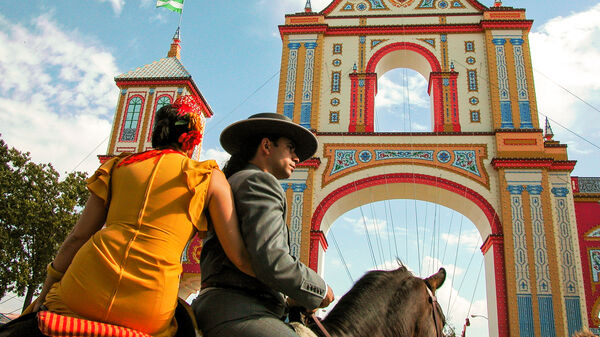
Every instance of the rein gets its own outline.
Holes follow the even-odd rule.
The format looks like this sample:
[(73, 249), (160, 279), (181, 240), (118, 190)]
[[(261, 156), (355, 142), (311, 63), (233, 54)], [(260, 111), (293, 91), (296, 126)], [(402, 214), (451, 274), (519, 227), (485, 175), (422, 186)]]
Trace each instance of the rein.
[(313, 312), (310, 316), (318, 327), (322, 334), (326, 337), (331, 337), (331, 336), (327, 331), (320, 321), (315, 315)]
[(443, 331), (438, 330), (438, 326), (437, 321), (436, 314), (435, 314), (438, 309), (439, 305), (436, 297), (430, 289), (428, 284), (426, 282), (426, 289), (430, 298), (430, 299), (432, 306), (432, 311), (433, 319), (437, 337), (443, 337), (442, 332)]

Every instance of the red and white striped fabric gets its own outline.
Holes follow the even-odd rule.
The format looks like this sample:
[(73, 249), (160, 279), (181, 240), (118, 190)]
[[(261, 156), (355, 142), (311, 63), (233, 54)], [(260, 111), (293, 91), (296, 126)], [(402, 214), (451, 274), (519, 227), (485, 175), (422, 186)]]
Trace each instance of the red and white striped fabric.
[(44, 334), (51, 337), (151, 337), (150, 335), (131, 329), (115, 325), (60, 315), (47, 311), (42, 311), (37, 314), (38, 320), (38, 326), (40, 331)]

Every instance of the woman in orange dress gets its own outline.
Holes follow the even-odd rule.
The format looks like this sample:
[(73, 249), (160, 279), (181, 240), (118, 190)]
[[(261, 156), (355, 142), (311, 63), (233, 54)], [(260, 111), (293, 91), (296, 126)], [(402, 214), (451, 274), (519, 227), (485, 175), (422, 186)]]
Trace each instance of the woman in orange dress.
[(196, 232), (206, 231), (208, 216), (229, 258), (244, 272), (253, 275), (249, 260), (239, 230), (231, 191), (226, 179), (214, 161), (197, 162), (188, 157), (200, 140), (202, 124), (197, 105), (192, 97), (186, 96), (173, 104), (163, 107), (157, 112), (152, 137), (153, 150), (124, 157), (113, 158), (102, 165), (87, 182), (91, 194), (81, 217), (59, 250), (55, 259), (48, 267), (48, 276), (34, 310), (42, 303), (49, 311), (68, 316), (109, 323), (135, 329), (157, 337), (174, 336), (177, 326), (174, 319), (180, 275), (182, 271), (181, 257), (186, 244)]

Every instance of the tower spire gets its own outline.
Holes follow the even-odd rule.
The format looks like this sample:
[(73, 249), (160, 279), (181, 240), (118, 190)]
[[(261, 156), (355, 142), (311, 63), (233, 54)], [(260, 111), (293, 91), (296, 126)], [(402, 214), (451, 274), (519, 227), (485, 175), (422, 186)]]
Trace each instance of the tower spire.
[(181, 58), (181, 47), (179, 43), (180, 43), (180, 27), (178, 27), (173, 37), (173, 41), (172, 43), (169, 51), (167, 57), (174, 57), (180, 60)]
[(544, 137), (546, 141), (550, 141), (552, 140), (554, 135), (547, 116), (546, 116), (545, 123)]
[(305, 8), (305, 12), (310, 13), (312, 12), (312, 9), (311, 2), (312, 1), (308, 0), (306, 2)]

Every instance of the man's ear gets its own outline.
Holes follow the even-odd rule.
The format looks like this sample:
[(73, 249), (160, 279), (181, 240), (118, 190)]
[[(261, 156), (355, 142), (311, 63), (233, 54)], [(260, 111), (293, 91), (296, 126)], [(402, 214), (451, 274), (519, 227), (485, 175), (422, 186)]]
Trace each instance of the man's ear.
[(259, 146), (259, 150), (262, 151), (260, 152), (266, 155), (270, 153), (270, 146), (271, 148), (270, 140), (266, 137), (262, 139)]

